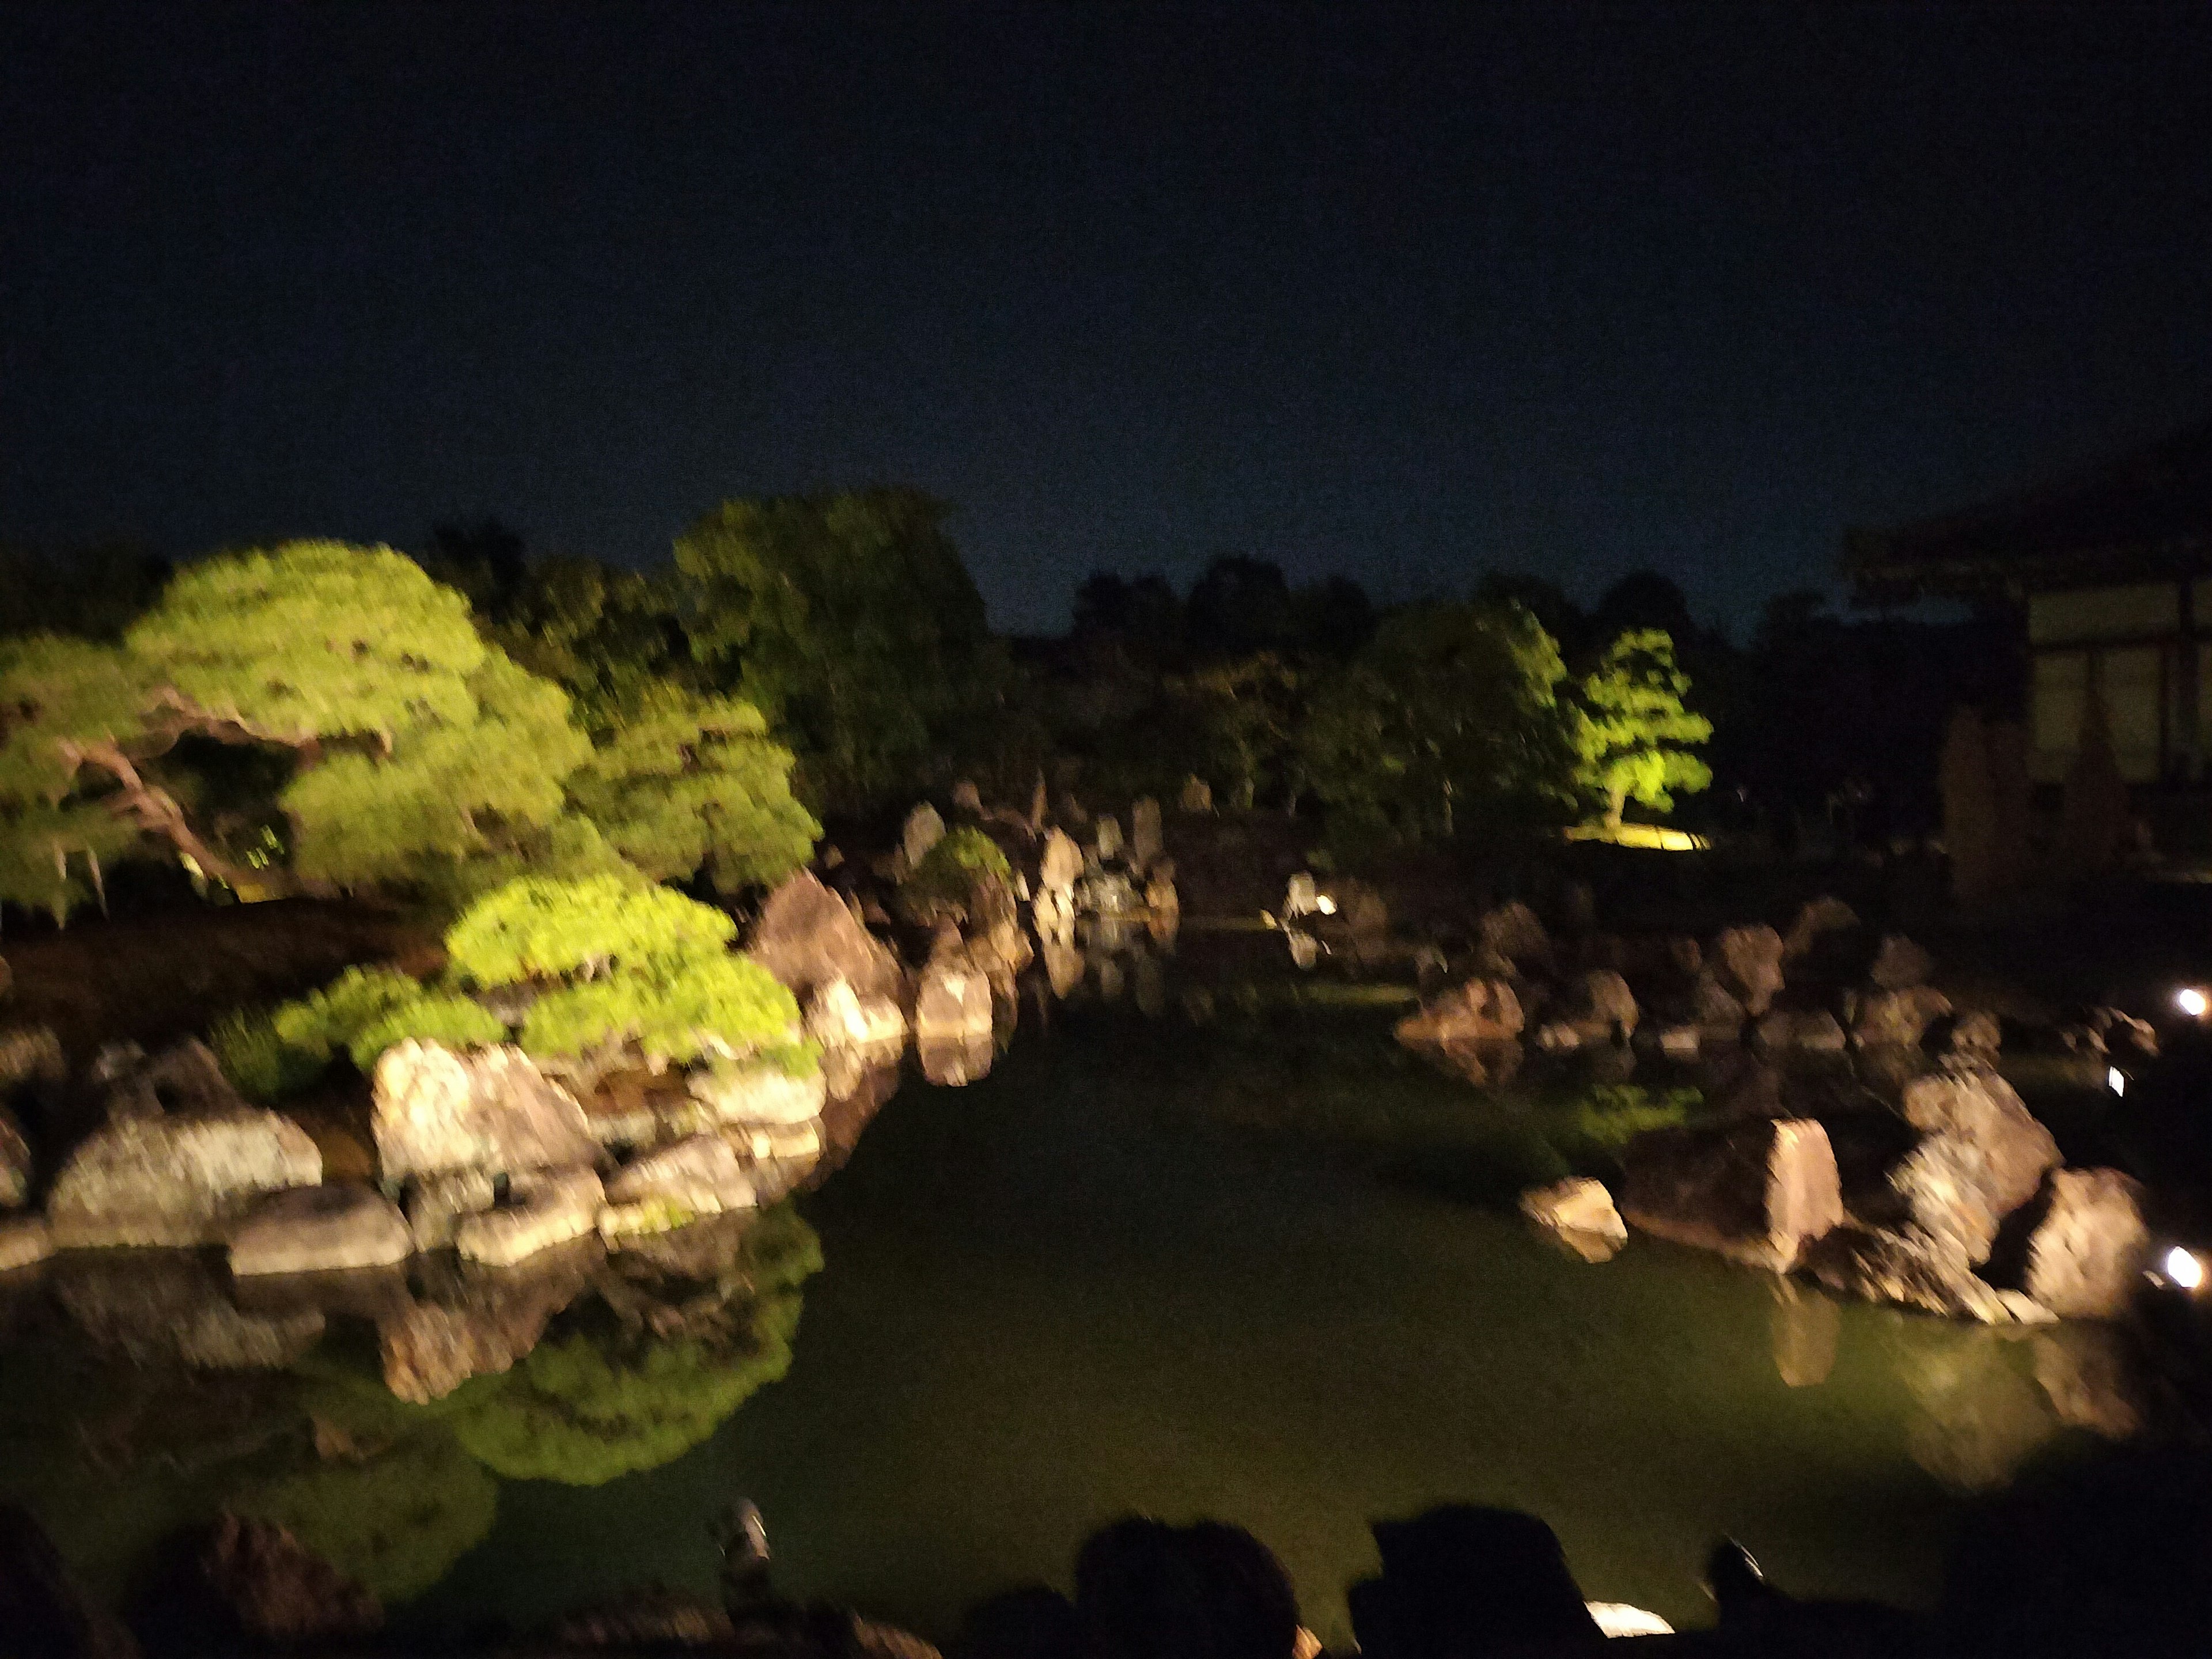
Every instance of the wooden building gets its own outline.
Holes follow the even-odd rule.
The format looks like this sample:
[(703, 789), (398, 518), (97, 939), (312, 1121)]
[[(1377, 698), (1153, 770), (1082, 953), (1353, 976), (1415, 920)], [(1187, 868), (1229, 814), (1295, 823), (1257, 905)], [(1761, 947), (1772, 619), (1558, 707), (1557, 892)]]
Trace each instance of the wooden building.
[(2212, 420), (2094, 467), (1977, 507), (1884, 530), (1850, 532), (1843, 565), (1862, 599), (1889, 603), (1932, 598), (2010, 601), (2023, 617), (2030, 776), (2039, 784), (2062, 781), (2078, 750), (2091, 696), (2100, 704), (2122, 775), (2133, 784), (2183, 786), (2212, 781)]

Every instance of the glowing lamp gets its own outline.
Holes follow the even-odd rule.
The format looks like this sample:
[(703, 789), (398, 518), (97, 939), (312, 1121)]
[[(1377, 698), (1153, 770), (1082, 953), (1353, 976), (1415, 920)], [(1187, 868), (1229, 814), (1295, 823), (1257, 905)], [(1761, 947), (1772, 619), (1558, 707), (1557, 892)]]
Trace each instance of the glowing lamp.
[(2118, 1066), (2108, 1066), (2106, 1081), (2111, 1092), (2116, 1097), (2124, 1097), (2125, 1092), (2126, 1077)]
[(2203, 1018), (2212, 1006), (2212, 1000), (2203, 989), (2189, 986), (2176, 994), (2175, 1002), (2181, 1012), (2192, 1018)]
[(1322, 915), (1328, 915), (1335, 914), (1338, 906), (1333, 897), (1325, 894), (1317, 896), (1315, 901), (1315, 908)]
[(2175, 1246), (2167, 1252), (2161, 1263), (2164, 1275), (2171, 1283), (2182, 1289), (2193, 1291), (2200, 1288), (2204, 1282), (2205, 1267), (2202, 1260), (2185, 1248)]

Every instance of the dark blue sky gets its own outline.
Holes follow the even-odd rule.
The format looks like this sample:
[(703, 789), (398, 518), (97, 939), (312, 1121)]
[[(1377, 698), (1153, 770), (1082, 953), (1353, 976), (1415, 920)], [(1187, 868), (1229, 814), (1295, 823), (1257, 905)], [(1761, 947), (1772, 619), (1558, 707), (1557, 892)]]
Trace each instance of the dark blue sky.
[(720, 496), (886, 479), (919, 483), (958, 504), (961, 541), (1000, 626), (1058, 627), (1075, 581), (1098, 565), (1188, 575), (1228, 550), (1278, 557), (1297, 580), (1344, 570), (1386, 599), (1464, 588), (1486, 565), (1539, 568), (1587, 596), (1639, 565), (1674, 574), (1702, 612), (1741, 623), (1775, 590), (1827, 580), (1844, 524), (1913, 514), (2212, 410), (2212, 7), (1571, 7), (1509, 8), (616, 7), (9, 8), (0, 14), (0, 538), (45, 543), (130, 534), (174, 551), (300, 532), (416, 543), (436, 518), (497, 514), (547, 548), (644, 562)]

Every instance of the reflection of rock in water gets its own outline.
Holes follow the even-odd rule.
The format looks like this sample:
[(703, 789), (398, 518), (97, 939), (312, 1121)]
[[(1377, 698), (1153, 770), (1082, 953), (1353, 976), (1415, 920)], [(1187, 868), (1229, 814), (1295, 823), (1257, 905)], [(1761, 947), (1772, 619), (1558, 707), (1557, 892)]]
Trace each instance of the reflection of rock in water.
[(1117, 957), (1102, 951), (1093, 953), (1090, 964), (1098, 996), (1102, 1001), (1111, 1003), (1120, 1000), (1124, 990), (1124, 973)]
[(1784, 1383), (1793, 1388), (1817, 1386), (1827, 1381), (1837, 1358), (1841, 1319), (1839, 1305), (1825, 1293), (1778, 1276), (1772, 1282), (1774, 1302), (1770, 1316), (1773, 1358)]
[(470, 1393), (450, 1420), (461, 1443), (486, 1466), (506, 1477), (591, 1485), (667, 1462), (704, 1439), (753, 1392), (788, 1369), (803, 1279), (820, 1266), (819, 1240), (787, 1206), (751, 1218), (733, 1215), (647, 1241), (611, 1257), (599, 1285), (618, 1322), (580, 1319), (564, 1334), (549, 1339), (495, 1388)]
[(214, 1266), (198, 1253), (175, 1250), (107, 1250), (67, 1254), (53, 1261), (50, 1282), (64, 1310), (94, 1345), (138, 1364), (179, 1364), (195, 1368), (235, 1370), (283, 1367), (301, 1357), (320, 1338), (325, 1322), (319, 1309), (298, 1309), (269, 1316), (240, 1311)]
[(1139, 953), (1133, 962), (1131, 975), (1133, 999), (1139, 1012), (1147, 1018), (1158, 1018), (1165, 1012), (1166, 996), (1164, 975), (1159, 962), (1148, 953)]
[(813, 1172), (816, 1181), (843, 1165), (865, 1128), (896, 1091), (901, 1073), (896, 1054), (889, 1062), (867, 1066), (847, 1079), (848, 1086), (841, 1092), (833, 1093), (824, 1104), (820, 1125), (823, 1152)]
[(933, 1084), (953, 1086), (963, 1085), (987, 1075), (995, 1054), (992, 1038), (988, 1033), (968, 1039), (924, 1037), (916, 1042), (916, 1053), (925, 1076)]
[(439, 1256), (417, 1261), (422, 1298), (379, 1320), (380, 1348), (386, 1385), (399, 1398), (422, 1404), (442, 1397), (474, 1376), (504, 1371), (535, 1348), (548, 1321), (580, 1295), (605, 1254), (595, 1236), (558, 1245), (512, 1267), (489, 1269)]
[(1062, 1000), (1069, 996), (1081, 985), (1085, 970), (1085, 959), (1082, 951), (1072, 943), (1062, 940), (1046, 940), (1042, 952), (1048, 975), (1053, 994)]
[(2139, 1432), (2144, 1425), (2145, 1412), (2136, 1362), (2125, 1332), (2112, 1326), (2092, 1323), (2070, 1323), (2038, 1331), (2032, 1339), (2034, 1374), (2061, 1422), (2114, 1439), (2125, 1439)]
[(2054, 1431), (2057, 1424), (2040, 1390), (2024, 1375), (2021, 1345), (1988, 1328), (1957, 1326), (1900, 1315), (1899, 1337), (1893, 1347), (1899, 1371), (1917, 1409), (1908, 1430), (1908, 1447), (1916, 1462), (1948, 1488), (1966, 1492), (1989, 1491), (2005, 1483)]

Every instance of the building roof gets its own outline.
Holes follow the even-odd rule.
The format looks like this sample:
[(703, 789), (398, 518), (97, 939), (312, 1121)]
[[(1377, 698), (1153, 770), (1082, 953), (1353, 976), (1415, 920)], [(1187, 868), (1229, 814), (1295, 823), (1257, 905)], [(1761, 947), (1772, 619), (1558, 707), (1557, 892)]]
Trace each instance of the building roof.
[(1889, 599), (1947, 596), (2212, 573), (2212, 419), (2124, 454), (1976, 507), (1886, 529), (1851, 531), (1847, 536), (1842, 568), (1864, 598)]

